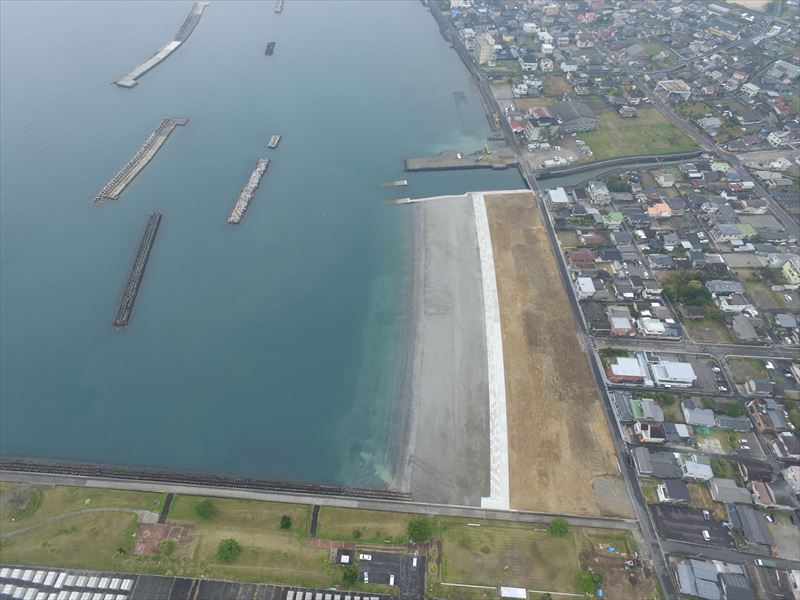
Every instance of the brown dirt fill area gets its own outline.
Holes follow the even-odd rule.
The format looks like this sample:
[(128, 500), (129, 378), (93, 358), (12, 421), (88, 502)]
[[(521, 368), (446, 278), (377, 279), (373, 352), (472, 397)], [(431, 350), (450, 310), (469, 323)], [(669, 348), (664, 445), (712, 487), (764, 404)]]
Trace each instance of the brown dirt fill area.
[(588, 362), (579, 342), (577, 328), (538, 209), (531, 193), (485, 195), (492, 241), (499, 297), (506, 383), (511, 506), (515, 509), (567, 514), (621, 516), (632, 516), (629, 499), (615, 460), (611, 438)]
[(167, 524), (141, 524), (137, 527), (136, 534), (136, 539), (134, 547), (134, 555), (141, 555), (146, 554), (155, 555), (159, 554), (158, 547), (158, 543), (164, 539), (170, 538), (175, 540), (179, 547), (184, 547), (189, 545), (192, 541), (192, 537), (187, 527)]

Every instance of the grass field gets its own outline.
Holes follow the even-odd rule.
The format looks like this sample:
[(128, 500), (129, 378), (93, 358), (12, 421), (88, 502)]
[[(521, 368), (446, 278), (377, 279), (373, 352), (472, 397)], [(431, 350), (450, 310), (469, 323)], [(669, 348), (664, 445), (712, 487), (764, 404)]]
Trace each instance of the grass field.
[(403, 513), (395, 513), (326, 507), (322, 507), (319, 515), (317, 535), (321, 538), (343, 541), (350, 541), (362, 543), (381, 543), (404, 544), (409, 540), (406, 533), (408, 521), (415, 516)]
[[(536, 531), (535, 526), (510, 523), (481, 524), (480, 528), (460, 523), (447, 523), (442, 528), (443, 551), (444, 555), (442, 580), (446, 582), (481, 585), (487, 584), (566, 592), (575, 592), (575, 576), (579, 569), (578, 558), (574, 532), (560, 539), (544, 531)], [(539, 529), (547, 529), (543, 524)]]
[(703, 319), (699, 320), (683, 320), (682, 324), (690, 338), (697, 341), (716, 342), (720, 342), (725, 343), (733, 341), (733, 337), (728, 328), (722, 323), (717, 322), (710, 319)]
[(732, 358), (728, 360), (728, 365), (736, 383), (741, 385), (750, 379), (770, 379), (769, 375), (763, 360), (757, 359), (752, 359)]
[(580, 138), (586, 142), (594, 154), (595, 161), (620, 156), (659, 154), (692, 150), (696, 147), (692, 140), (666, 120), (657, 109), (640, 109), (638, 118), (624, 119), (614, 112), (603, 112), (598, 115), (599, 125), (597, 130), (580, 134)]
[(631, 510), (626, 490), (618, 470), (610, 434), (586, 357), (579, 343), (576, 324), (568, 303), (548, 237), (531, 194), (494, 194), (485, 196), (497, 279), (504, 359), (507, 406), (511, 508), (555, 513), (630, 516)]

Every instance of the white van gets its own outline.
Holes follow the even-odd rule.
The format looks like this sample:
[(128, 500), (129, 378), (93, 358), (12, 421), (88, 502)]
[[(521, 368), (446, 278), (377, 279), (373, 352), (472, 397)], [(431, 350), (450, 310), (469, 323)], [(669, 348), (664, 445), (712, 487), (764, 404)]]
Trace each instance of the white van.
[(389, 583), (390, 586), (394, 586), (395, 584), (395, 576), (392, 574), (390, 574)]
[[(708, 531), (709, 530), (702, 530), (702, 535), (704, 539), (706, 542), (710, 541), (710, 535)], [(365, 575), (365, 581), (366, 579), (366, 573)]]

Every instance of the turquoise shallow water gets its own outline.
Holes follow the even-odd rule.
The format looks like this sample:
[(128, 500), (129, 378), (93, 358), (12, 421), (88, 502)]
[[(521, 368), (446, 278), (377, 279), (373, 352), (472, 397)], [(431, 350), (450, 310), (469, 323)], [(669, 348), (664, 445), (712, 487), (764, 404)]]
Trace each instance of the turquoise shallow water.
[[(391, 478), (387, 445), (400, 404), (398, 389), (405, 327), (408, 211), (383, 205), (389, 198), (523, 187), (515, 171), (402, 175), (402, 159), (451, 148), (472, 149), (482, 144), (488, 130), (477, 93), (456, 54), (444, 43), (428, 10), (416, 2), (287, 2), (283, 15), (274, 15), (272, 2), (212, 2), (189, 41), (128, 91), (110, 84), (176, 34), (192, 3), (0, 2), (0, 453), (17, 455), (226, 472), (380, 486)], [(97, 206), (89, 201), (165, 116), (189, 117), (118, 201)], [(165, 215), (128, 329), (116, 330), (110, 326), (148, 213), (155, 209)], [(241, 225), (227, 226), (226, 217), (259, 156), (274, 159)], [(264, 144), (273, 132), (285, 136), (278, 151), (267, 151)], [(409, 188), (385, 189), (379, 183), (408, 177)], [(451, 92), (464, 89), (469, 102), (456, 107)], [(267, 41), (277, 42), (273, 57), (263, 56)]]

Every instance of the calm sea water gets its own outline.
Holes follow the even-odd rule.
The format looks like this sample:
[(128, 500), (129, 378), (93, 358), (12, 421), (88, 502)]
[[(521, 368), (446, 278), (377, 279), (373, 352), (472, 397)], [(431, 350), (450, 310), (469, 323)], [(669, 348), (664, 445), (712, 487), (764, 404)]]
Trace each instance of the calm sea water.
[[(402, 402), (397, 385), (404, 341), (408, 258), (408, 211), (383, 204), (389, 198), (523, 187), (515, 171), (402, 175), (402, 159), (452, 148), (473, 149), (489, 134), (478, 95), (459, 59), (440, 36), (432, 16), (419, 2), (287, 2), (283, 15), (274, 15), (272, 2), (212, 2), (189, 41), (129, 91), (111, 83), (173, 36), (191, 7), (191, 2), (3, 2), (0, 17), (0, 449), (3, 454), (203, 470), (381, 486), (392, 477), (386, 443)], [(89, 200), (132, 154), (165, 116), (190, 117), (118, 201), (96, 206)], [(164, 216), (129, 328), (114, 330), (111, 323), (148, 213), (155, 209)], [(239, 190), (261, 155), (274, 159), (241, 226), (225, 223)], [(278, 151), (267, 151), (264, 144), (273, 132), (285, 136)], [(382, 181), (409, 178), (409, 188), (384, 189)], [(455, 106), (452, 91), (465, 90), (469, 102)], [(268, 41), (277, 41), (274, 57), (263, 56)]]

